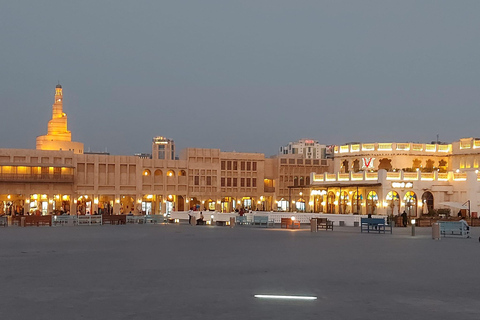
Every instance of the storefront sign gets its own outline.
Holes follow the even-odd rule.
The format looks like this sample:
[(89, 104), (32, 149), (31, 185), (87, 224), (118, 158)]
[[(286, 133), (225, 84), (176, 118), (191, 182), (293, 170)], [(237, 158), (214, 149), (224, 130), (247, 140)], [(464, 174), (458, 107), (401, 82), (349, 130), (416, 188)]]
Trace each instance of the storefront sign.
[(413, 182), (392, 182), (391, 185), (392, 188), (408, 189), (413, 188)]
[(317, 195), (325, 195), (327, 194), (326, 190), (312, 190), (311, 193), (312, 196)]

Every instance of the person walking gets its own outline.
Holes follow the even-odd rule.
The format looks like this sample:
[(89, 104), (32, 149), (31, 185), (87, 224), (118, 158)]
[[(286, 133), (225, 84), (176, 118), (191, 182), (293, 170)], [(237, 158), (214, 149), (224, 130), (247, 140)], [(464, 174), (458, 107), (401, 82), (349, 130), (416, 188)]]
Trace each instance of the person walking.
[(406, 227), (407, 227), (407, 212), (406, 214), (405, 209), (401, 215), (402, 217), (403, 226)]

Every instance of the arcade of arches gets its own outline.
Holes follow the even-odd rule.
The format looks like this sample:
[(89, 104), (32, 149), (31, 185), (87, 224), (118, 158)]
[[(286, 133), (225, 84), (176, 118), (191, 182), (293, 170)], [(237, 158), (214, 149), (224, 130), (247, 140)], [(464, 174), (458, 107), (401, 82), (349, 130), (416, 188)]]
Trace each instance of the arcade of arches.
[(401, 192), (392, 190), (388, 191), (383, 201), (378, 191), (367, 188), (352, 188), (332, 188), (327, 191), (323, 190), (323, 195), (316, 195), (312, 196), (311, 207), (314, 212), (332, 213), (335, 214), (361, 214), (365, 215), (370, 214), (374, 215), (378, 214), (378, 209), (381, 208), (385, 209), (387, 215), (400, 215), (404, 209), (409, 217), (417, 217), (421, 215), (425, 215), (432, 211), (434, 207), (434, 196), (430, 191), (426, 191), (419, 195), (412, 191)]

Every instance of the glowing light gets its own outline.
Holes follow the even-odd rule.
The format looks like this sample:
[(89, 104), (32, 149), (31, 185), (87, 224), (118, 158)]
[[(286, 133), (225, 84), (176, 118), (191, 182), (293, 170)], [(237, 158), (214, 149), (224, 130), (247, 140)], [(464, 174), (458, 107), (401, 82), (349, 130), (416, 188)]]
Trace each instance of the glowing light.
[(291, 219), (293, 221), (295, 221), (295, 216), (292, 216)]
[(7, 195), (7, 199), (10, 199), (12, 197), (9, 195)]
[(297, 296), (279, 295), (254, 295), (255, 298), (275, 299), (282, 299), (301, 300), (316, 300), (317, 298), (318, 297), (310, 296)]
[(412, 219), (411, 222), (412, 225), (415, 225), (416, 220), (414, 219)]

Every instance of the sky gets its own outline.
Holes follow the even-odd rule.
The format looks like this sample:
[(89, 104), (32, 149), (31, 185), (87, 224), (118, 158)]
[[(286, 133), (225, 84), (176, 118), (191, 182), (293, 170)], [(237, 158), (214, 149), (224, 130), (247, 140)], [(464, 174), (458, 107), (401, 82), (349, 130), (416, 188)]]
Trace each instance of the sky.
[(344, 144), (350, 142), (432, 142), (438, 134), (441, 141), (451, 142), (463, 137), (480, 137), (480, 1), (426, 1), (258, 0), (176, 0), (170, 1), (92, 0), (72, 1), (23, 0), (0, 2), (0, 148), (35, 148), (35, 137), (46, 134), (56, 83), (63, 85), (64, 107), (73, 140), (83, 142), (87, 151), (107, 151), (114, 154), (150, 153), (152, 136), (164, 136), (174, 139), (178, 150), (189, 147), (218, 148), (224, 151), (257, 152), (274, 155), (279, 147), (302, 138), (316, 139), (323, 144)]

